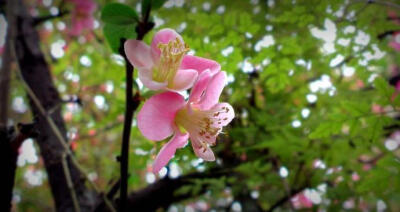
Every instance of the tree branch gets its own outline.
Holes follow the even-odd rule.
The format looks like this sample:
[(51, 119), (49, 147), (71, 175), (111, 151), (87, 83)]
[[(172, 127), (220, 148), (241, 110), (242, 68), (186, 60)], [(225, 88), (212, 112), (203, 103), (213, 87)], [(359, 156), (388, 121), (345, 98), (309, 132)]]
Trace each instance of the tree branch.
[(6, 169), (5, 176), (1, 182), (1, 195), (2, 197), (0, 201), (0, 211), (11, 211), (11, 203), (13, 190), (15, 179), (16, 165), (18, 154), (18, 149), (26, 138), (38, 136), (33, 123), (29, 124), (18, 124), (16, 128), (12, 127), (0, 127), (0, 154), (2, 158), (0, 161), (0, 165), (5, 171)]
[[(126, 106), (124, 123), (122, 141), (120, 162), (121, 166), (120, 198), (119, 201), (119, 208), (121, 212), (125, 212), (127, 203), (128, 173), (129, 151), (130, 132), (131, 133), (133, 115), (140, 103), (140, 94), (137, 90), (135, 96), (133, 96), (133, 78), (134, 68), (129, 62), (124, 50), (124, 45), (125, 39), (122, 39), (120, 43), (119, 53), (125, 59), (126, 69), (126, 88), (125, 92), (126, 98)], [(153, 25), (149, 25), (148, 20), (149, 19), (150, 9), (149, 9), (146, 14), (144, 18), (139, 24), (137, 30), (137, 39), (142, 40), (145, 35), (148, 31), (152, 29)]]

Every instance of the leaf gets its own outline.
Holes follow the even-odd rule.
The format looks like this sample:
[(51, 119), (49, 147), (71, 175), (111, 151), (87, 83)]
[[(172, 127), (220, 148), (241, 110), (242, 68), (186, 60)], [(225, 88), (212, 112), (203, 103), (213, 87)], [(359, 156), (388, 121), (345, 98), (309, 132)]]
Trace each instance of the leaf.
[(135, 28), (135, 24), (128, 25), (124, 25), (106, 24), (103, 29), (104, 34), (108, 43), (113, 51), (117, 53), (119, 52), (119, 50), (121, 39), (125, 39), (134, 38), (136, 35)]
[(137, 22), (139, 18), (138, 19), (138, 15), (135, 10), (123, 4), (117, 3), (111, 3), (106, 5), (103, 9), (101, 13), (101, 20), (107, 24), (124, 25), (129, 25)]
[(144, 0), (142, 1), (142, 5), (141, 12), (142, 10), (142, 14), (144, 17), (149, 9), (150, 8), (154, 10), (156, 10), (162, 7), (163, 5), (166, 1), (167, 0)]
[(309, 137), (310, 139), (325, 138), (333, 134), (340, 132), (340, 131), (342, 124), (343, 123), (333, 122), (326, 122), (321, 124), (313, 131), (313, 132), (309, 134)]
[(379, 77), (374, 80), (374, 85), (377, 90), (379, 93), (379, 94), (383, 96), (385, 101), (382, 103), (389, 103), (391, 100), (392, 96), (394, 92), (394, 88), (388, 84), (388, 83), (384, 78), (380, 77)]

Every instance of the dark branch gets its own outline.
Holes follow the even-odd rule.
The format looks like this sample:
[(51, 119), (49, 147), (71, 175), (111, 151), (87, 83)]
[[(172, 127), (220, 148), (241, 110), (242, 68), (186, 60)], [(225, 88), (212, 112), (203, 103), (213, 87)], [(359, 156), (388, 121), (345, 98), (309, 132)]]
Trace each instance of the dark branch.
[[(120, 161), (121, 165), (121, 176), (120, 191), (119, 208), (121, 212), (126, 212), (127, 198), (128, 167), (129, 155), (129, 145), (130, 137), (133, 115), (140, 103), (140, 94), (137, 90), (135, 96), (133, 94), (133, 78), (134, 68), (129, 62), (124, 50), (124, 44), (125, 40), (121, 39), (119, 51), (120, 55), (124, 57), (126, 66), (126, 106), (124, 124), (122, 140), (121, 153)], [(141, 41), (148, 31), (152, 29), (153, 25), (148, 23), (150, 12), (150, 8), (146, 14), (142, 21), (139, 22), (137, 30), (137, 39)]]
[(62, 11), (60, 12), (56, 15), (50, 15), (39, 17), (33, 19), (33, 25), (36, 26), (41, 24), (49, 20), (50, 20), (62, 17), (65, 15), (66, 15), (70, 12), (68, 11)]
[(38, 134), (34, 127), (34, 124), (18, 124), (16, 129), (13, 127), (0, 127), (0, 154), (2, 158), (0, 161), (0, 165), (5, 171), (6, 169), (5, 176), (1, 182), (1, 192), (0, 211), (10, 211), (11, 207), (12, 193), (14, 185), (15, 179), (16, 165), (18, 154), (18, 150), (21, 145), (25, 139), (32, 137), (36, 137)]

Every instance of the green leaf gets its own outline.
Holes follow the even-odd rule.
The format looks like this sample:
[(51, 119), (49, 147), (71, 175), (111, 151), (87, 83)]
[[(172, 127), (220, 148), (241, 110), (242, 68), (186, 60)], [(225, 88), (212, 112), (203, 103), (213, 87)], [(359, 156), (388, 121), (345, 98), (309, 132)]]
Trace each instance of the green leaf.
[(161, 8), (166, 1), (167, 0), (143, 0), (142, 3), (142, 15), (145, 16), (147, 11), (150, 9), (148, 8), (154, 9), (152, 10), (156, 10), (160, 8)]
[(108, 24), (123, 25), (129, 25), (137, 22), (138, 20), (138, 15), (135, 10), (123, 4), (117, 3), (111, 3), (106, 5), (103, 9), (101, 13), (101, 20), (106, 23)]
[(136, 35), (135, 28), (135, 24), (128, 25), (124, 25), (106, 24), (103, 29), (104, 34), (108, 43), (113, 51), (117, 53), (119, 52), (119, 50), (121, 39), (125, 39), (134, 38)]
[(339, 133), (342, 125), (342, 123), (334, 122), (326, 122), (321, 124), (313, 131), (313, 132), (309, 134), (309, 138), (311, 139), (324, 138), (328, 137), (333, 134)]
[(389, 103), (391, 100), (392, 96), (394, 92), (394, 88), (388, 84), (388, 83), (384, 78), (380, 77), (379, 77), (374, 80), (374, 85), (377, 90), (379, 93), (384, 99), (385, 100), (381, 103)]

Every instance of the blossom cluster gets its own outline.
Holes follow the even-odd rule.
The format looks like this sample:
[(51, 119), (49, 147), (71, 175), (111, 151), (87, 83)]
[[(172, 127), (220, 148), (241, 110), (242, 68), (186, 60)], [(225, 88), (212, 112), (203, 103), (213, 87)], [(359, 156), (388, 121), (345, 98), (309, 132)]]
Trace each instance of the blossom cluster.
[[(171, 137), (158, 154), (153, 165), (153, 172), (156, 173), (169, 162), (178, 148), (184, 148), (190, 139), (194, 151), (196, 155), (206, 161), (215, 161), (215, 156), (210, 147), (216, 145), (216, 139), (223, 127), (230, 123), (234, 116), (234, 111), (231, 105), (227, 103), (219, 103), (219, 98), (226, 83), (226, 73), (221, 71), (221, 67), (216, 61), (186, 54), (190, 49), (178, 33), (171, 29), (162, 29), (156, 33), (150, 45), (138, 40), (127, 40), (124, 45), (125, 53), (129, 61), (138, 71), (139, 78), (145, 87), (158, 92), (146, 101), (138, 114), (137, 121), (139, 130), (148, 140), (159, 141)], [(179, 92), (191, 89), (188, 99), (184, 98)]]

